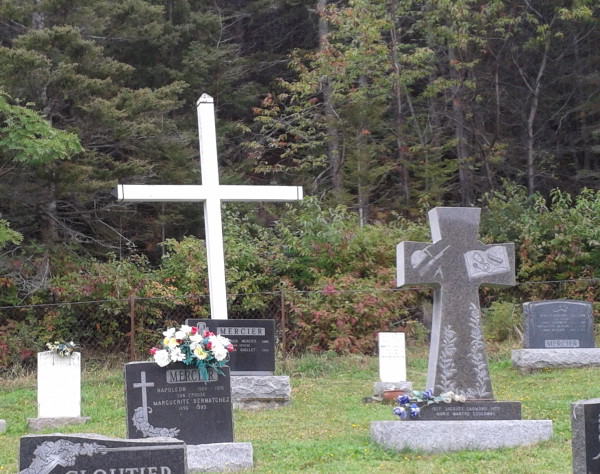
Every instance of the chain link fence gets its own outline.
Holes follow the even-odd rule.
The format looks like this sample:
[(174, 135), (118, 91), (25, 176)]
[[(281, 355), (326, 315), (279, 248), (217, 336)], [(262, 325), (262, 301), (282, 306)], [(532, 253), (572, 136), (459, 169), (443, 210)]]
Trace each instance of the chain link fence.
[[(184, 297), (137, 298), (21, 306), (0, 307), (0, 377), (35, 370), (36, 353), (45, 350), (46, 343), (58, 340), (76, 341), (84, 355), (84, 364), (88, 370), (118, 366), (128, 361), (148, 359), (148, 349), (159, 342), (161, 332), (170, 327), (183, 324), (187, 318), (209, 318), (209, 295), (189, 295)], [(380, 319), (378, 311), (389, 311), (385, 316), (387, 326), (373, 327), (372, 332), (394, 328), (407, 332), (409, 337), (427, 339), (425, 328), (430, 327), (432, 291), (422, 288), (372, 289), (338, 291), (327, 288), (321, 291), (285, 291), (228, 295), (228, 319), (273, 319), (276, 323), (276, 345), (279, 356), (284, 358), (299, 347), (298, 336), (302, 331), (326, 332), (329, 322), (355, 312), (357, 321), (350, 315), (347, 324), (361, 324), (358, 307), (362, 305), (363, 316), (369, 313), (372, 321)], [(496, 332), (501, 335), (508, 332), (517, 339), (522, 336), (521, 304), (526, 301), (549, 299), (567, 299), (600, 302), (600, 279), (522, 283), (499, 291), (482, 286), (481, 297), (486, 334)], [(324, 325), (307, 328), (311, 320), (322, 318), (321, 310), (336, 298), (337, 306), (328, 308), (339, 312)], [(297, 308), (304, 305), (305, 315), (299, 318)], [(412, 324), (416, 321), (415, 331), (422, 334), (410, 333)]]

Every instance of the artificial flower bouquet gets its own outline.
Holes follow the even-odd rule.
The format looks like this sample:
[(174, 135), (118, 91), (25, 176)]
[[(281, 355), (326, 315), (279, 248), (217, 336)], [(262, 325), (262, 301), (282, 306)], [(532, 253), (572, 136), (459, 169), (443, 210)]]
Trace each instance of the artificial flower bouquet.
[(46, 346), (48, 347), (49, 351), (61, 357), (70, 357), (74, 351), (78, 347), (73, 341), (67, 342), (56, 341), (53, 343), (47, 343)]
[(229, 355), (234, 349), (229, 339), (206, 330), (202, 334), (198, 333), (197, 328), (186, 325), (182, 325), (179, 330), (170, 328), (163, 332), (164, 337), (161, 348), (153, 348), (148, 351), (159, 366), (164, 367), (173, 362), (182, 362), (188, 365), (195, 365), (199, 371), (200, 376), (203, 380), (208, 381), (208, 367), (215, 370), (221, 375), (225, 375), (218, 369), (229, 362)]
[(429, 389), (422, 392), (418, 391), (413, 391), (411, 396), (405, 395), (398, 396), (396, 399), (398, 406), (394, 407), (393, 412), (400, 420), (405, 420), (410, 416), (411, 418), (415, 418), (420, 415), (420, 411), (421, 407), (442, 402), (446, 403), (450, 403), (453, 401), (464, 403), (467, 398), (463, 395), (457, 395), (450, 391), (437, 396), (433, 396), (433, 389)]

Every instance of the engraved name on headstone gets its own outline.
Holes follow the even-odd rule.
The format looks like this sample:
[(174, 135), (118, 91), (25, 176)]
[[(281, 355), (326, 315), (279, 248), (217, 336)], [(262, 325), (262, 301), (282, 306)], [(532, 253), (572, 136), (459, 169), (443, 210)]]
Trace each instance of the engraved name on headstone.
[(420, 415), (416, 420), (431, 421), (482, 420), (521, 420), (521, 402), (482, 400), (470, 400), (464, 403), (457, 402), (433, 404), (421, 408)]
[(524, 349), (596, 348), (592, 304), (587, 302), (567, 300), (553, 300), (549, 301), (531, 302), (523, 304), (524, 322)]
[(510, 286), (515, 284), (514, 244), (485, 245), (477, 240), (480, 212), (479, 208), (449, 208), (439, 207), (428, 212), (433, 243), (403, 242), (397, 245), (397, 285), (428, 285), (434, 287), (433, 316), (427, 380), (427, 388), (433, 388), (435, 394), (450, 391), (470, 398), (483, 399), (493, 399), (493, 393), (484, 346), (478, 288), (483, 284), (490, 286)]
[(379, 372), (381, 382), (393, 382), (406, 381), (406, 367), (405, 344), (405, 334), (401, 332), (396, 333), (380, 332), (377, 336), (378, 340)]
[(178, 474), (187, 472), (186, 453), (185, 443), (179, 440), (162, 438), (149, 440), (122, 440), (94, 434), (81, 434), (26, 435), (20, 438), (19, 453), (19, 464), (20, 474)]
[(229, 339), (236, 350), (230, 353), (230, 359), (228, 363), (232, 375), (271, 375), (275, 370), (275, 321), (260, 319), (256, 320), (240, 319), (223, 320), (211, 319), (187, 319), (186, 324), (193, 327), (197, 327), (199, 331), (208, 330)]
[(586, 400), (581, 400), (571, 404), (572, 451), (572, 465), (574, 474), (600, 474), (600, 398)]
[(74, 352), (68, 357), (61, 357), (51, 351), (37, 353), (37, 418), (48, 418), (79, 417), (81, 409), (81, 358), (80, 353)]
[(233, 442), (233, 428), (230, 378), (229, 367), (219, 368), (226, 375), (220, 375), (213, 369), (208, 369), (208, 382), (202, 380), (195, 366), (178, 363), (172, 363), (163, 368), (152, 362), (133, 362), (125, 365), (125, 395), (127, 438), (167, 437), (180, 439), (191, 445), (228, 442)]

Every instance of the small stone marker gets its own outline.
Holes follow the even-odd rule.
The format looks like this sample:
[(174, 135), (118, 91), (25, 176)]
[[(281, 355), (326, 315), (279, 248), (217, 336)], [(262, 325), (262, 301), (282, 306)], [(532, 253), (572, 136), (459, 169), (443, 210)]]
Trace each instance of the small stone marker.
[(0, 419), (0, 434), (1, 434), (5, 433), (7, 428), (6, 421), (2, 419)]
[(79, 417), (81, 409), (80, 401), (81, 381), (81, 360), (80, 353), (74, 351), (70, 357), (61, 357), (52, 352), (42, 352), (37, 355), (38, 360), (37, 371), (37, 416), (41, 418), (58, 417)]
[(186, 319), (186, 325), (197, 327), (199, 331), (208, 330), (218, 335), (222, 335), (230, 340), (236, 350), (230, 353), (229, 365), (232, 375), (271, 375), (275, 370), (275, 320), (230, 320), (208, 319)]
[(393, 382), (406, 381), (406, 366), (405, 343), (405, 334), (402, 332), (393, 333), (385, 332), (379, 332), (378, 337), (379, 373), (381, 382)]
[(493, 399), (493, 393), (484, 346), (478, 288), (483, 284), (491, 286), (510, 286), (515, 284), (514, 244), (485, 245), (477, 240), (480, 212), (479, 208), (452, 208), (436, 207), (428, 213), (433, 243), (403, 242), (397, 245), (397, 285), (430, 285), (434, 287), (433, 317), (426, 388), (432, 388), (435, 394), (451, 391), (457, 394), (476, 399)]
[(446, 403), (440, 403), (422, 407), (420, 412), (420, 416), (416, 419), (408, 418), (411, 420), (437, 420), (441, 421), (472, 420), (521, 420), (521, 402), (484, 400), (470, 400), (465, 403), (456, 402)]
[(209, 369), (209, 379), (207, 383), (201, 379), (195, 366), (177, 362), (161, 368), (154, 362), (133, 362), (125, 365), (125, 397), (127, 438), (166, 437), (181, 439), (190, 445), (233, 442), (233, 427), (230, 379), (229, 366), (220, 368), (225, 375), (220, 375), (213, 369)]
[(561, 349), (584, 348), (596, 348), (595, 339), (592, 304), (587, 302), (567, 300), (555, 300), (551, 301), (530, 302), (523, 305), (524, 319), (524, 349)]
[(26, 435), (20, 438), (19, 457), (20, 474), (180, 474), (187, 473), (186, 451), (185, 442), (173, 439), (159, 438), (148, 440), (122, 440), (94, 434), (79, 434)]
[(572, 462), (573, 474), (600, 474), (600, 398), (586, 400), (581, 400), (571, 404), (572, 451)]

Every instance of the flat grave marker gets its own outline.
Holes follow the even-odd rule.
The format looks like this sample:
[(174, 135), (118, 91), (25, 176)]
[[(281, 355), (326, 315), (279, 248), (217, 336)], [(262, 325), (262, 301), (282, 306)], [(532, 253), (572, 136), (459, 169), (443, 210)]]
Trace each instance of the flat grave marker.
[(70, 434), (29, 435), (21, 437), (18, 456), (20, 474), (173, 474), (185, 474), (187, 470), (185, 442), (173, 439), (129, 440), (116, 439), (94, 434), (81, 434)]
[(584, 348), (596, 348), (595, 339), (592, 304), (587, 302), (567, 300), (553, 300), (549, 301), (530, 302), (523, 304), (524, 322), (524, 349), (561, 349)]
[(172, 363), (165, 367), (160, 367), (154, 362), (133, 362), (125, 365), (125, 397), (127, 438), (167, 437), (180, 439), (191, 445), (233, 442), (233, 430), (230, 371), (228, 366), (219, 368), (226, 375), (220, 375), (213, 369), (208, 369), (209, 380), (205, 382), (201, 379), (195, 366), (182, 363)]
[(275, 370), (275, 321), (262, 319), (249, 320), (196, 319), (187, 319), (186, 324), (193, 327), (197, 327), (198, 331), (208, 330), (218, 335), (222, 335), (230, 340), (235, 349), (230, 355), (229, 366), (232, 375), (271, 375)]
[(381, 382), (395, 382), (406, 381), (406, 365), (405, 342), (405, 334), (402, 332), (393, 333), (389, 332), (380, 332), (377, 336), (378, 340), (379, 372)]

